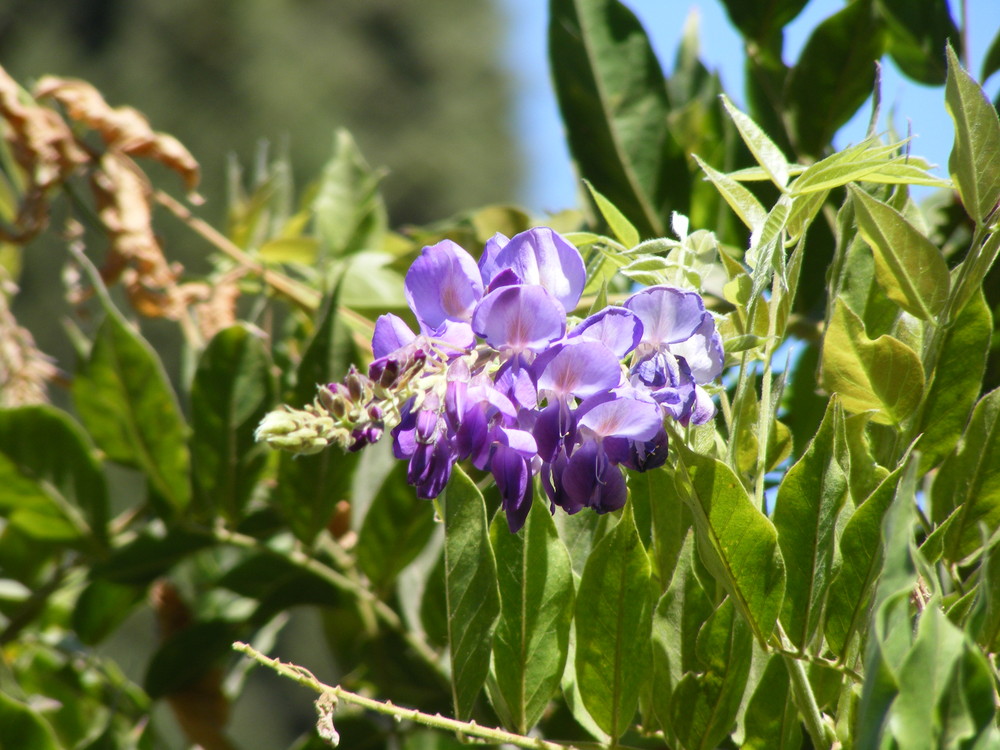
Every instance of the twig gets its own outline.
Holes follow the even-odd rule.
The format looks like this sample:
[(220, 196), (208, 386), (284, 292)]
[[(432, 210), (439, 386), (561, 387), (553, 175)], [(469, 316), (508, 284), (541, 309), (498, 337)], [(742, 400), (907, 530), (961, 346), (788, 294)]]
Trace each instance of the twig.
[(465, 722), (435, 714), (429, 714), (416, 710), (397, 706), (388, 701), (378, 701), (347, 690), (339, 686), (330, 686), (321, 682), (307, 669), (266, 656), (246, 643), (235, 642), (233, 648), (303, 686), (309, 688), (323, 696), (327, 696), (393, 717), (399, 720), (405, 719), (431, 727), (449, 731), (459, 736), (474, 737), (500, 744), (504, 743), (532, 750), (573, 750), (579, 747), (516, 734), (499, 728), (482, 726), (473, 721)]
[(407, 628), (396, 611), (356, 580), (333, 569), (298, 549), (280, 552), (260, 542), (256, 538), (228, 530), (220, 525), (213, 530), (213, 538), (218, 542), (256, 551), (262, 551), (282, 558), (322, 578), (339, 590), (371, 606), (376, 618), (392, 630), (400, 634), (417, 655), (427, 663), (441, 679), (450, 684), (449, 675), (442, 666), (438, 655), (431, 646)]

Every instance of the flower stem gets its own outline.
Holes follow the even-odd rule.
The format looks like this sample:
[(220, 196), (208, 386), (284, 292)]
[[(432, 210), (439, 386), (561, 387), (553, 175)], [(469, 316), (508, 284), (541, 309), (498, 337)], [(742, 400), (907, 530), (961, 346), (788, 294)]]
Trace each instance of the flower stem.
[(416, 710), (397, 706), (388, 701), (378, 701), (347, 690), (339, 686), (330, 686), (321, 682), (307, 669), (266, 656), (246, 643), (235, 642), (233, 648), (282, 675), (320, 694), (399, 719), (405, 719), (427, 726), (452, 732), (461, 737), (473, 737), (499, 744), (503, 743), (533, 750), (571, 750), (574, 746), (521, 735), (496, 728), (482, 726), (473, 721), (465, 722), (435, 714), (429, 714)]
[(779, 621), (776, 626), (781, 646), (780, 651), (789, 675), (793, 699), (803, 720), (814, 747), (820, 750), (829, 750), (833, 745), (829, 730), (824, 721), (803, 664), (801, 660), (791, 655), (791, 645)]

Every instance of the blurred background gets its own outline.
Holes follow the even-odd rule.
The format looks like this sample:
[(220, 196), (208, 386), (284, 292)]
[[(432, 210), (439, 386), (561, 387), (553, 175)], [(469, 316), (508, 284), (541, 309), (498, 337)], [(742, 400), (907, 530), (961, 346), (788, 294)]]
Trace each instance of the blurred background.
[[(0, 7), (0, 63), (25, 86), (44, 74), (83, 78), (95, 85), (112, 105), (131, 105), (147, 115), (155, 129), (174, 134), (202, 164), (204, 205), (198, 212), (216, 227), (226, 223), (228, 164), (251, 165), (262, 148), (289, 158), (299, 190), (316, 177), (331, 153), (335, 128), (349, 128), (369, 164), (388, 169), (382, 185), (391, 227), (431, 222), (489, 203), (521, 204), (537, 217), (577, 205), (579, 192), (562, 131), (546, 58), (546, 3), (538, 0), (423, 0), (418, 3), (376, 0), (6, 0)], [(703, 61), (720, 74), (726, 90), (738, 105), (743, 99), (743, 43), (717, 0), (626, 0), (644, 24), (668, 73), (688, 14), (698, 14)], [(285, 747), (312, 722), (308, 694), (259, 670), (233, 718), (232, 733), (243, 748)], [(59, 323), (63, 310), (56, 275), (65, 253), (50, 236), (26, 252), (14, 312), (65, 370), (73, 368), (73, 354)], [(883, 83), (885, 109), (898, 113), (895, 128), (918, 135), (913, 152), (946, 166), (952, 126), (943, 107), (943, 87), (925, 87), (904, 78), (887, 59)], [(1000, 24), (998, 0), (965, 0), (968, 60), (977, 78)], [(285, 632), (282, 655), (316, 669), (319, 679), (330, 678), (317, 623), (306, 622)], [(814, 25), (844, 5), (840, 0), (813, 0), (786, 31), (787, 60), (795, 59)], [(205, 251), (184, 228), (163, 221), (166, 254), (197, 272)], [(148, 613), (132, 624), (130, 638), (108, 648), (137, 649), (133, 659), (118, 657), (138, 680), (149, 654), (138, 646), (154, 627)], [(862, 139), (870, 112), (865, 107), (838, 135), (837, 146)], [(1000, 84), (996, 75), (985, 87), (995, 100)], [(960, 9), (951, 9), (962, 27)]]

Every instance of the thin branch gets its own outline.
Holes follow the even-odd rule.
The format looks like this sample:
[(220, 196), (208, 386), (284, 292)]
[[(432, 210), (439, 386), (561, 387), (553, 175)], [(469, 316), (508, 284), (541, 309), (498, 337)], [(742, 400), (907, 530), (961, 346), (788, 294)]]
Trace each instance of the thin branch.
[(407, 628), (398, 613), (357, 580), (333, 569), (298, 549), (287, 551), (278, 551), (250, 536), (231, 531), (220, 525), (214, 528), (212, 532), (213, 538), (220, 543), (226, 544), (251, 550), (269, 553), (286, 560), (322, 578), (339, 590), (370, 606), (376, 618), (393, 631), (399, 633), (418, 656), (425, 661), (442, 680), (450, 685), (450, 677), (440, 662), (439, 656), (430, 645)]
[(460, 737), (474, 737), (496, 743), (503, 743), (533, 750), (575, 750), (580, 747), (517, 734), (498, 728), (482, 726), (473, 721), (465, 722), (435, 714), (430, 714), (397, 706), (388, 701), (378, 701), (347, 690), (339, 686), (330, 686), (321, 682), (307, 669), (266, 656), (247, 644), (237, 641), (232, 647), (265, 666), (305, 687), (309, 688), (323, 696), (327, 696), (393, 717), (399, 720), (405, 719), (427, 726), (451, 732)]

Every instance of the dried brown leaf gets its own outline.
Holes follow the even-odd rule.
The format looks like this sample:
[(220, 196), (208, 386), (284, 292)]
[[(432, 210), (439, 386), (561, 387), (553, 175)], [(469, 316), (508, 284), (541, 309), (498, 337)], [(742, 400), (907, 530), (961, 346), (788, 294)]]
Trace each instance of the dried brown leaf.
[(47, 76), (38, 81), (34, 94), (40, 98), (50, 97), (62, 104), (70, 118), (85, 124), (99, 133), (109, 149), (115, 149), (130, 156), (145, 157), (157, 161), (180, 175), (189, 191), (195, 191), (200, 179), (200, 169), (197, 162), (186, 148), (173, 136), (154, 131), (145, 116), (131, 107), (111, 107), (93, 86), (81, 80)]

